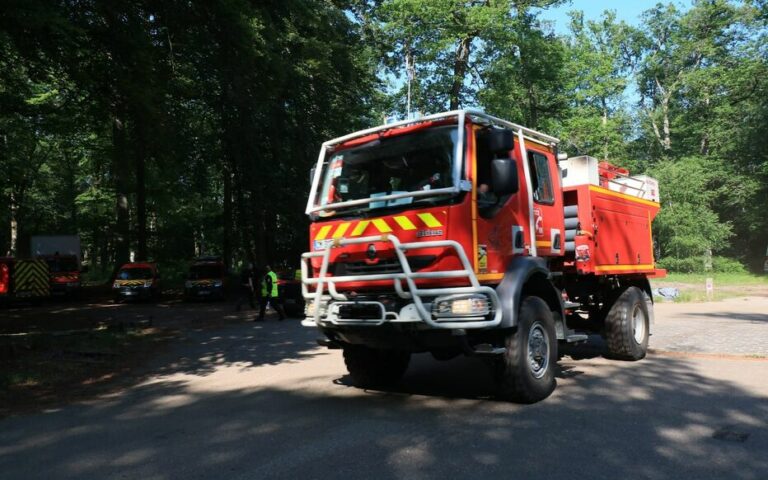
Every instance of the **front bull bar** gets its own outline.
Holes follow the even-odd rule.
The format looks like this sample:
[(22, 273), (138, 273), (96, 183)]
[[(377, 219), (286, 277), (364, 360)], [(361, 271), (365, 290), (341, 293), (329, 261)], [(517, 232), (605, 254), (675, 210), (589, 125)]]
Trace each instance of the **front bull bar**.
[[(349, 301), (346, 295), (338, 292), (337, 284), (367, 281), (377, 281), (392, 280), (394, 290), (401, 299), (412, 300), (421, 320), (431, 327), (441, 329), (471, 329), (494, 327), (500, 324), (502, 316), (499, 297), (495, 289), (480, 284), (461, 245), (457, 242), (451, 240), (402, 243), (395, 235), (384, 234), (377, 236), (371, 236), (352, 239), (344, 238), (336, 239), (322, 251), (308, 252), (301, 255), (302, 293), (305, 301), (314, 300), (315, 310), (313, 318), (315, 325), (321, 326), (321, 303), (324, 299), (323, 292), (326, 284), (331, 298), (338, 301)], [(403, 272), (395, 273), (339, 276), (327, 276), (331, 249), (348, 245), (377, 242), (391, 242)], [(472, 294), (485, 294), (491, 301), (493, 316), (491, 320), (481, 317), (461, 317), (461, 321), (435, 321), (424, 304), (424, 297), (436, 297), (450, 295), (470, 295)], [(441, 248), (455, 249), (462, 265), (463, 270), (455, 270), (431, 272), (412, 272), (405, 252), (412, 249)], [(470, 286), (464, 287), (420, 288), (415, 284), (417, 279), (447, 279), (449, 278), (468, 278)], [(319, 275), (316, 279), (309, 276), (310, 260), (322, 256)], [(315, 286), (315, 292), (308, 291), (310, 284)], [(402, 281), (406, 282), (407, 292), (403, 287)], [(380, 323), (386, 322), (386, 313)]]

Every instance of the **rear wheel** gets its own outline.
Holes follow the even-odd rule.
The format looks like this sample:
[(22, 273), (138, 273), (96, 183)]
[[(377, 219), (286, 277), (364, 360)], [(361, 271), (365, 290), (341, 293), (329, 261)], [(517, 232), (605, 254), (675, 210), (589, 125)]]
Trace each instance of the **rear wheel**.
[(646, 356), (649, 338), (649, 314), (644, 291), (634, 286), (626, 289), (618, 298), (612, 306), (605, 319), (605, 337), (610, 355), (615, 358), (627, 360), (640, 360)]
[(344, 358), (347, 369), (355, 385), (361, 387), (384, 386), (396, 383), (406, 371), (410, 360), (410, 353), (405, 351), (384, 349), (375, 349), (364, 346), (351, 345), (344, 348)]
[(524, 298), (521, 304), (517, 329), (506, 337), (505, 342), (506, 350), (498, 370), (499, 393), (502, 398), (521, 403), (534, 403), (548, 397), (556, 386), (554, 371), (557, 358), (557, 341), (552, 315), (546, 303), (540, 298), (531, 296)]

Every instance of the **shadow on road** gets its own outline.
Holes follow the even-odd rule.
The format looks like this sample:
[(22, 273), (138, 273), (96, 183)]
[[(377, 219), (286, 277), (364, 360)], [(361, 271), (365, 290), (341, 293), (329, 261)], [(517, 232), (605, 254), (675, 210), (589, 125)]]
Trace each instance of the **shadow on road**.
[(768, 323), (768, 313), (754, 313), (732, 312), (728, 312), (718, 311), (720, 312), (700, 313), (683, 313), (682, 315), (695, 318), (706, 317), (728, 320), (733, 320), (746, 321), (752, 323)]
[[(768, 479), (768, 399), (728, 381), (718, 381), (703, 375), (689, 360), (655, 356), (638, 363), (609, 362), (593, 357), (564, 361), (557, 392), (547, 400), (529, 407), (490, 400), (493, 388), (487, 368), (476, 359), (461, 358), (440, 364), (425, 355), (416, 356), (400, 386), (387, 392), (363, 390), (332, 382), (344, 368), (340, 362), (335, 374), (314, 373), (313, 356), (327, 354), (313, 345), (314, 332), (302, 330), (294, 323), (270, 322), (190, 332), (180, 357), (169, 355), (156, 361), (154, 379), (113, 398), (35, 416), (10, 418), (0, 421), (0, 470), (5, 478), (352, 478), (474, 478), (487, 475), (527, 478), (649, 478), (658, 479), (697, 478)], [(238, 366), (244, 378), (237, 388), (199, 379)], [(280, 375), (265, 381), (272, 365), (280, 365)]]
[(204, 376), (223, 366), (238, 365), (245, 368), (263, 365), (273, 365), (307, 359), (319, 353), (316, 342), (317, 333), (312, 330), (301, 328), (296, 320), (275, 321), (268, 316), (269, 320), (262, 322), (251, 322), (235, 324), (213, 329), (192, 329), (184, 332), (183, 342), (185, 347), (181, 349), (175, 349), (150, 364), (148, 371), (153, 374), (166, 375), (181, 373)]

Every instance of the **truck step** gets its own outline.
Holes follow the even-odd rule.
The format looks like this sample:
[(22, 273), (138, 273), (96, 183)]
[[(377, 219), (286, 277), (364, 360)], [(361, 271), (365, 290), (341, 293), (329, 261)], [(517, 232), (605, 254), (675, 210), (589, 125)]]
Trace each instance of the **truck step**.
[(490, 344), (479, 344), (474, 346), (474, 353), (477, 355), (500, 355), (505, 353), (506, 349), (503, 347), (495, 347)]
[(566, 338), (567, 343), (573, 343), (584, 342), (588, 340), (588, 335), (584, 334), (579, 334), (573, 333), (575, 334), (569, 334)]

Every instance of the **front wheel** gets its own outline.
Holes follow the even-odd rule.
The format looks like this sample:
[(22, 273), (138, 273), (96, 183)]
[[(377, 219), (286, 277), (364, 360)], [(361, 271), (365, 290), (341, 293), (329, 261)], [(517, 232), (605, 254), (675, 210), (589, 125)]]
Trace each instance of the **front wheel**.
[(639, 360), (645, 357), (647, 352), (649, 339), (649, 315), (645, 292), (638, 288), (633, 286), (626, 289), (618, 298), (612, 306), (605, 319), (605, 337), (609, 352), (612, 357), (625, 360)]
[(410, 353), (405, 351), (384, 349), (376, 349), (358, 345), (345, 346), (343, 354), (346, 366), (354, 384), (360, 387), (384, 386), (396, 383), (406, 371), (410, 361)]
[(506, 351), (499, 367), (499, 393), (501, 398), (520, 403), (533, 403), (545, 399), (554, 391), (556, 384), (554, 371), (557, 358), (557, 342), (553, 317), (547, 305), (541, 298), (530, 296), (522, 300), (517, 329), (506, 337), (505, 342)]

